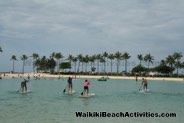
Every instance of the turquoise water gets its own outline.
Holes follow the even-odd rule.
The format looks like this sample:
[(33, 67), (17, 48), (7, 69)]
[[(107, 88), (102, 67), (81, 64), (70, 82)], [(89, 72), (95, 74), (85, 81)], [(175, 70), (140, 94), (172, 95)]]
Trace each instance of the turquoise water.
[[(149, 81), (149, 87), (152, 93), (142, 93), (138, 92), (140, 86), (140, 82), (136, 84), (135, 80), (118, 80), (110, 79), (106, 82), (99, 82), (95, 79), (89, 79), (91, 82), (90, 88), (90, 92), (96, 94), (96, 96), (89, 98), (78, 98), (83, 89), (83, 83), (84, 79), (79, 79), (73, 80), (73, 85), (77, 93), (73, 95), (67, 95), (62, 93), (62, 92), (66, 85), (66, 79), (44, 79), (36, 80), (32, 79), (27, 85), (32, 92), (25, 94), (20, 94), (16, 92), (20, 87), (20, 83), (21, 79), (14, 78), (16, 79), (4, 79), (0, 80), (0, 122), (3, 123), (87, 123), (123, 123), (167, 123), (182, 123), (184, 120), (184, 82), (166, 81)], [(141, 112), (164, 113), (176, 113), (176, 117), (164, 117), (150, 118), (142, 117), (144, 118), (136, 117), (115, 117), (117, 118), (107, 117), (103, 118), (101, 117), (77, 118), (75, 112), (104, 112), (102, 111), (111, 113), (126, 112), (132, 113), (133, 112)]]

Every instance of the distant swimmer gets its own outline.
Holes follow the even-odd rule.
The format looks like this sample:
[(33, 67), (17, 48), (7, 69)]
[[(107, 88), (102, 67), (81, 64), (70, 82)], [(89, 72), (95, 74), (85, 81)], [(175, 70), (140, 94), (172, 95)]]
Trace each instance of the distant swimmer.
[(87, 95), (89, 92), (89, 87), (88, 87), (90, 84), (91, 83), (87, 80), (85, 80), (84, 85), (84, 91), (80, 94), (83, 95)]
[(29, 82), (29, 81), (25, 79), (21, 82), (21, 86), (22, 92), (25, 91), (27, 91), (27, 82)]

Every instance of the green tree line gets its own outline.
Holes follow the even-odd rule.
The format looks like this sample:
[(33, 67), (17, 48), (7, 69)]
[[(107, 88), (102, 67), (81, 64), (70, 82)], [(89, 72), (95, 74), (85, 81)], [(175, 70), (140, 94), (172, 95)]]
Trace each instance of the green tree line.
[[(70, 72), (79, 73), (86, 73), (90, 71), (92, 71), (98, 74), (102, 73), (105, 74), (109, 73), (112, 74), (113, 72), (113, 68), (114, 64), (113, 64), (115, 61), (116, 70), (115, 74), (122, 74), (122, 70), (126, 75), (128, 72), (127, 68), (128, 64), (127, 65), (128, 61), (131, 57), (129, 53), (126, 52), (122, 53), (118, 51), (114, 53), (110, 53), (105, 52), (100, 54), (87, 55), (79, 54), (75, 56), (71, 55), (71, 54), (66, 57), (65, 58), (63, 54), (53, 52), (48, 58), (45, 56), (39, 56), (39, 54), (35, 53), (28, 57), (25, 53), (19, 58), (22, 62), (22, 73), (24, 73), (25, 61), (30, 57), (32, 57), (33, 65), (33, 72), (44, 72), (57, 73), (64, 72), (67, 68)], [(176, 52), (171, 55), (169, 55), (164, 59), (161, 60), (159, 65), (153, 68), (150, 68), (150, 65), (153, 64), (154, 60), (154, 56), (153, 56), (149, 53), (144, 56), (141, 54), (136, 55), (138, 60), (139, 60), (139, 64), (136, 66), (132, 68), (131, 72), (135, 74), (136, 73), (140, 73), (144, 72), (147, 73), (150, 71), (154, 71), (162, 74), (166, 74), (173, 75), (173, 73), (176, 69), (176, 74), (179, 75), (179, 69), (180, 69), (184, 68), (184, 62), (180, 60), (183, 56), (181, 52), (178, 53)], [(11, 59), (13, 63), (12, 67), (13, 66), (12, 70), (14, 73), (14, 67), (15, 61), (18, 61), (15, 55), (12, 55)], [(108, 60), (110, 63), (110, 69), (108, 73), (107, 71), (107, 64)], [(120, 70), (120, 66), (122, 62), (124, 67), (124, 68)], [(3, 51), (1, 47), (0, 48), (0, 52), (2, 53)], [(142, 65), (143, 61), (147, 66)], [(73, 67), (73, 72), (72, 70)]]

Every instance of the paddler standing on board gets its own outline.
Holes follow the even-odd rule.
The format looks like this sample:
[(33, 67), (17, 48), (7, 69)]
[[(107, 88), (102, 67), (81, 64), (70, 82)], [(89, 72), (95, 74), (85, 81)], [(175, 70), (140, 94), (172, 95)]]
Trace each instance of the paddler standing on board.
[(88, 87), (90, 84), (91, 83), (87, 80), (85, 80), (84, 85), (84, 91), (80, 94), (83, 95), (87, 95), (89, 92), (89, 87)]
[(73, 87), (72, 82), (72, 78), (70, 76), (68, 79), (68, 93), (71, 92), (72, 94)]
[(142, 78), (143, 81), (142, 82), (143, 87), (144, 91), (148, 92), (147, 91), (147, 87), (148, 83), (146, 78)]
[(21, 82), (21, 86), (22, 92), (27, 91), (27, 82), (29, 82), (29, 81), (25, 79)]

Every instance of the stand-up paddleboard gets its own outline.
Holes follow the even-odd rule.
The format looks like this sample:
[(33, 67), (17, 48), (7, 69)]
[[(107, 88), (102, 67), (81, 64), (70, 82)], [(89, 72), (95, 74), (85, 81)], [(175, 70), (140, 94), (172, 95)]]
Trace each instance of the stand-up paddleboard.
[(81, 95), (78, 97), (82, 98), (86, 98), (95, 96), (95, 93), (88, 93), (90, 94)]
[(24, 91), (19, 90), (21, 91), (18, 92), (23, 94), (26, 93), (30, 93), (31, 91), (30, 90)]
[(74, 90), (73, 89), (71, 93), (71, 91), (67, 92), (69, 91), (65, 91), (65, 94), (75, 94), (77, 92)]
[(150, 89), (142, 89), (144, 90), (140, 90), (139, 92), (144, 93), (150, 93), (151, 92)]

